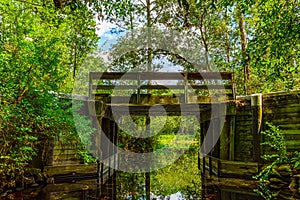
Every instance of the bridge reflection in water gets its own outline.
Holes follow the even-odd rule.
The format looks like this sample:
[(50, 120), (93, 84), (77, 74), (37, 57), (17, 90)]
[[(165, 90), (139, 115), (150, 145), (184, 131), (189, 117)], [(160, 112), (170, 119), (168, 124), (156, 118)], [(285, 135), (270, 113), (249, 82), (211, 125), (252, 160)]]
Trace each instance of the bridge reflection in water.
[[(217, 200), (257, 200), (264, 199), (254, 192), (256, 188), (256, 181), (230, 178), (205, 178), (196, 172), (194, 173), (190, 171), (197, 167), (197, 163), (187, 162), (189, 160), (184, 157), (182, 162), (180, 161), (169, 167), (151, 173), (151, 199), (190, 200), (188, 199)], [(100, 188), (96, 178), (90, 178), (83, 180), (75, 180), (70, 179), (66, 182), (50, 184), (40, 189), (38, 196), (29, 198), (27, 199), (52, 200), (56, 199), (83, 200), (90, 200), (94, 199), (101, 200), (105, 199), (107, 200), (112, 199), (116, 200), (129, 199), (146, 199), (145, 194), (144, 174), (131, 174), (117, 171)], [(186, 165), (191, 165), (191, 170), (185, 170)], [(185, 178), (189, 172), (193, 174)], [(191, 155), (185, 155), (188, 157)], [(180, 196), (183, 198), (178, 198)]]

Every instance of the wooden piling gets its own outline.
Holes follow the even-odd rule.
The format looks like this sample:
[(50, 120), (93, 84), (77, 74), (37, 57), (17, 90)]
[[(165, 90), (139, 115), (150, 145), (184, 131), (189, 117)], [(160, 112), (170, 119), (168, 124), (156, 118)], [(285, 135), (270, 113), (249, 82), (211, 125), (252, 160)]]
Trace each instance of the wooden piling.
[(254, 94), (252, 95), (251, 96), (251, 101), (252, 119), (252, 127), (253, 145), (253, 161), (258, 162), (260, 159), (260, 142), (261, 144), (260, 135), (262, 119), (262, 94)]

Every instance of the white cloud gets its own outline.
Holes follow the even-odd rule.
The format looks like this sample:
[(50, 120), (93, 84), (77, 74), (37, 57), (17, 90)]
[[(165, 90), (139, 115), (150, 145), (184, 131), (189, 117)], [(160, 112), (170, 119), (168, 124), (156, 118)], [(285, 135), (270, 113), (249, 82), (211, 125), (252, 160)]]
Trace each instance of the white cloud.
[(103, 22), (98, 22), (96, 33), (97, 35), (101, 36), (106, 32), (112, 29), (112, 28), (116, 28), (116, 25), (113, 24), (105, 21), (101, 21)]

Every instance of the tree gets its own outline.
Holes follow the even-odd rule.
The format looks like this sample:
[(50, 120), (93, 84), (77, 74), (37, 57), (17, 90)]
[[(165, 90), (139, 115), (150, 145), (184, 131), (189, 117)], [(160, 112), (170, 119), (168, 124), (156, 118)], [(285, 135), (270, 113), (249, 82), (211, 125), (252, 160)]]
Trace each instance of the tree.
[[(97, 41), (93, 16), (83, 4), (77, 11), (68, 6), (57, 10), (51, 1), (13, 1), (5, 0), (0, 3), (1, 20), (0, 25), (0, 114), (0, 178), (0, 191), (14, 185), (16, 180), (21, 180), (26, 167), (36, 154), (38, 145), (58, 135), (76, 135), (73, 124), (70, 109), (64, 109), (65, 105), (61, 104), (56, 92), (63, 92), (68, 90), (64, 86), (74, 67), (74, 58), (80, 63), (88, 52), (94, 47)], [(74, 55), (74, 44), (77, 44), (77, 53)], [(76, 27), (81, 27), (75, 31)]]
[(252, 38), (248, 46), (248, 53), (251, 59), (249, 64), (251, 65), (253, 77), (251, 80), (252, 87), (260, 88), (252, 90), (253, 92), (262, 91), (291, 90), (299, 88), (299, 54), (298, 54), (300, 46), (299, 45), (300, 40), (299, 23), (300, 23), (299, 14), (300, 5), (299, 1), (280, 1), (276, 2), (268, 1), (258, 1), (251, 10), (250, 29)]

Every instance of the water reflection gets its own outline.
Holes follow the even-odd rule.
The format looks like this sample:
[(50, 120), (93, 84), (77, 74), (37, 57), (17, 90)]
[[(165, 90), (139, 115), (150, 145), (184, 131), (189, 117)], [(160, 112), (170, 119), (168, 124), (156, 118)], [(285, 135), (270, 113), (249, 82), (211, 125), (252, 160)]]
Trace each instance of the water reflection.
[[(253, 191), (257, 188), (257, 182), (249, 180), (232, 179), (226, 178), (221, 179), (205, 178), (199, 174), (196, 151), (191, 151), (181, 156), (180, 159), (171, 165), (155, 171), (150, 174), (150, 199), (163, 200), (187, 200), (191, 199), (212, 200), (256, 200), (265, 199)], [(138, 200), (147, 200), (146, 193), (146, 174), (116, 172), (114, 176), (103, 186), (97, 188), (97, 179), (91, 179), (76, 181), (69, 183), (62, 183), (50, 184), (44, 187), (38, 188), (36, 192), (31, 191), (27, 196), (20, 197), (19, 199), (42, 200), (57, 200), (61, 199), (72, 200), (107, 200), (114, 199), (121, 200), (125, 199)], [(279, 196), (277, 199), (284, 199)]]

